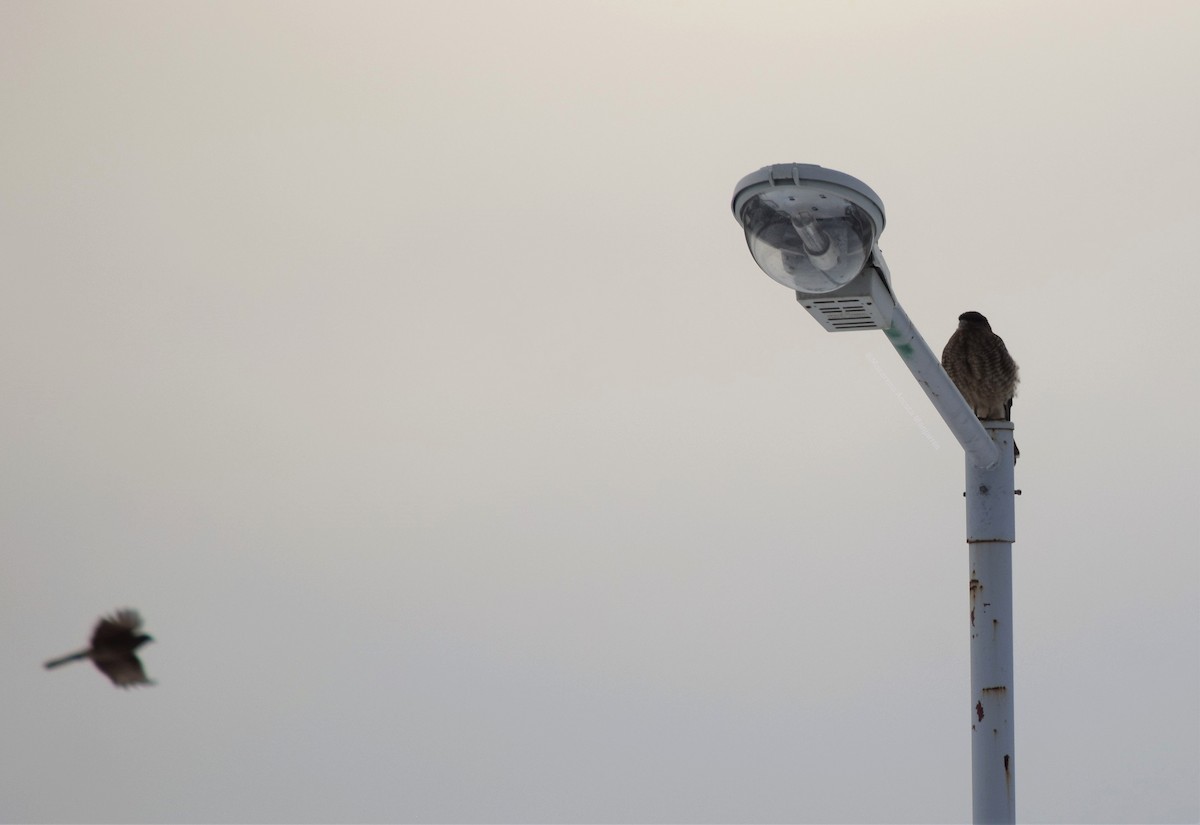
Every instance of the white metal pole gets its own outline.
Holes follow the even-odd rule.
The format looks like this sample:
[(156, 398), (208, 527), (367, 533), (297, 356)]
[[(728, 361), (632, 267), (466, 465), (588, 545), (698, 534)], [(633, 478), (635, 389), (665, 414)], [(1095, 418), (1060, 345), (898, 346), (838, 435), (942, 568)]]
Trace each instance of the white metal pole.
[(1015, 783), (1012, 580), (1012, 544), (1015, 540), (1014, 468), (1012, 421), (983, 421), (983, 425), (1000, 451), (1000, 460), (990, 469), (979, 468), (968, 455), (966, 462), (966, 505), (970, 576), (970, 628), (973, 821), (977, 823), (1015, 823)]
[(895, 305), (891, 326), (884, 332), (962, 446), (966, 457), (966, 506), (970, 572), (972, 767), (973, 822), (978, 823), (1015, 823), (1015, 779), (1011, 546), (1015, 538), (1013, 423), (1008, 421), (979, 421), (900, 305)]

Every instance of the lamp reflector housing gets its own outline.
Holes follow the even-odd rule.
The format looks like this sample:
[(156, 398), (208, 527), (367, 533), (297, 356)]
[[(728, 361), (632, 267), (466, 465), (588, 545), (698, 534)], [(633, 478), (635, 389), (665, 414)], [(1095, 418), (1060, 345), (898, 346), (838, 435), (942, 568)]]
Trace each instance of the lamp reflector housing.
[(882, 203), (871, 189), (851, 176), (814, 165), (791, 164), (766, 167), (743, 179), (736, 190), (733, 205), (735, 217), (742, 223), (749, 249), (761, 269), (778, 282), (800, 292), (815, 294), (830, 292), (843, 287), (862, 271), (870, 258), (884, 221)]

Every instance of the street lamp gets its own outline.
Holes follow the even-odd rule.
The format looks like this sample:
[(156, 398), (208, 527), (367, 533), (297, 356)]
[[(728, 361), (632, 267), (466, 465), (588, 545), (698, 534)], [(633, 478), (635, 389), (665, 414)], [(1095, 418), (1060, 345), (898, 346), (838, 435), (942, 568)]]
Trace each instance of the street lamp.
[(971, 657), (972, 801), (975, 823), (1015, 823), (1015, 767), (1012, 662), (1011, 544), (1015, 539), (1012, 422), (979, 420), (895, 298), (889, 271), (876, 243), (885, 223), (882, 201), (867, 185), (849, 175), (810, 164), (782, 164), (765, 167), (743, 178), (736, 186), (732, 206), (754, 260), (772, 279), (794, 290), (799, 303), (828, 331), (882, 330), (964, 449), (966, 460), (966, 506), (970, 577), (969, 586)]

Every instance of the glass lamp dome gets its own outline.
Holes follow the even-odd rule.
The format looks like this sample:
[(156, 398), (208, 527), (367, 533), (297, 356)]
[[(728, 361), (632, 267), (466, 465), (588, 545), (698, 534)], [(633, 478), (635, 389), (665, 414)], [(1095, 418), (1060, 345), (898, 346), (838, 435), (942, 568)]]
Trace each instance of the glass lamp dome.
[(819, 294), (833, 291), (852, 281), (866, 265), (885, 222), (882, 201), (868, 186), (849, 175), (806, 163), (768, 166), (742, 179), (734, 192), (733, 213), (743, 226), (750, 251), (756, 262), (771, 278), (801, 293)]

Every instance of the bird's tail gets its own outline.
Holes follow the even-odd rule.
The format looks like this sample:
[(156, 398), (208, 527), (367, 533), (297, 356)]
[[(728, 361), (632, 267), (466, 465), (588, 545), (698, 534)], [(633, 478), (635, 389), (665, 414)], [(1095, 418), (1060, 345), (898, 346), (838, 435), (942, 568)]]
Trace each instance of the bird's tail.
[(47, 661), (44, 666), (48, 669), (55, 668), (73, 661), (87, 659), (89, 651), (84, 650), (63, 657)]

